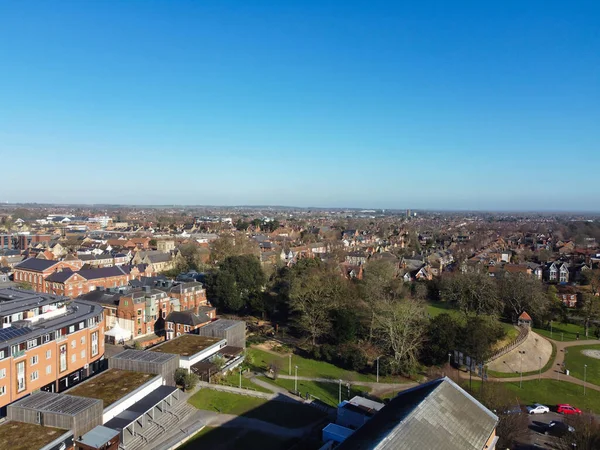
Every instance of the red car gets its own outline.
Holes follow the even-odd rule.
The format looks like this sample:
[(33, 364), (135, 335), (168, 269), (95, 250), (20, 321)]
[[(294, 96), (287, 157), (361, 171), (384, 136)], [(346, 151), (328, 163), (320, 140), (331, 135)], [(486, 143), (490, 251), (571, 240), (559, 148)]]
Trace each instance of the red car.
[(557, 406), (557, 412), (561, 414), (567, 415), (578, 414), (582, 414), (581, 410), (568, 404), (560, 404), (558, 405)]

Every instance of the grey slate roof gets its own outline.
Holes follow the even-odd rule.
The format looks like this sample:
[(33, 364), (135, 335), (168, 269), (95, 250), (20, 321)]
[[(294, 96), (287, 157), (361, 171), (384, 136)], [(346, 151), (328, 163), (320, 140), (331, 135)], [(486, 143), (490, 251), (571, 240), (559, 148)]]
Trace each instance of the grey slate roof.
[(171, 322), (177, 324), (181, 324), (185, 325), (194, 326), (205, 323), (210, 322), (211, 319), (204, 313), (196, 314), (192, 311), (173, 311), (166, 317), (165, 322)]
[(14, 267), (16, 268), (35, 271), (39, 271), (41, 272), (48, 269), (57, 264), (57, 261), (49, 260), (34, 258), (28, 258)]
[(482, 405), (455, 383), (446, 377), (419, 386), (401, 393), (365, 424), (339, 446), (337, 450), (429, 450), (433, 449), (456, 450), (483, 450), (498, 422), (498, 417)]

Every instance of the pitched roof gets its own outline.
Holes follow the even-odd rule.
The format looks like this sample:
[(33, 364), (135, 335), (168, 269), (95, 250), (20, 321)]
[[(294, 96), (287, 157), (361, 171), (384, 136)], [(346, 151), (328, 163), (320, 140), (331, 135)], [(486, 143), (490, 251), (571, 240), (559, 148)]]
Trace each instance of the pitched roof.
[(197, 315), (192, 311), (172, 311), (165, 320), (169, 322), (186, 325), (195, 326), (201, 324), (210, 322), (210, 318), (204, 313)]
[(499, 418), (486, 408), (456, 384), (446, 377), (426, 383), (401, 393), (341, 444), (338, 450), (392, 450), (428, 450), (433, 449), (456, 450), (482, 450), (494, 431)]
[(532, 319), (530, 315), (526, 312), (523, 312), (519, 317), (519, 319), (525, 320), (532, 321)]
[(101, 278), (105, 278), (125, 275), (125, 272), (118, 266), (111, 266), (113, 267), (108, 267), (93, 269), (83, 269), (78, 272), (81, 276), (88, 280), (96, 279)]
[(48, 260), (35, 258), (29, 258), (15, 266), (16, 269), (21, 269), (28, 270), (37, 271), (41, 272), (47, 270), (57, 264), (57, 261)]
[(53, 282), (63, 283), (70, 278), (76, 273), (69, 269), (66, 269), (59, 272), (55, 272), (50, 275), (46, 278), (46, 281)]

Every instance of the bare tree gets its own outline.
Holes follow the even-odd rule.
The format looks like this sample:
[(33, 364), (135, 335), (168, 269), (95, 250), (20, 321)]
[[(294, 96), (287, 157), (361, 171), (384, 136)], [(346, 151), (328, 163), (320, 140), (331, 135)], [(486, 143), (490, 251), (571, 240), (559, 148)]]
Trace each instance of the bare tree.
[(377, 334), (384, 348), (388, 349), (392, 353), (394, 363), (397, 369), (405, 373), (411, 373), (417, 365), (417, 358), (424, 342), (427, 319), (425, 305), (421, 301), (409, 299), (398, 300), (388, 297), (383, 299), (378, 303), (375, 318), (375, 325)]
[(600, 448), (600, 424), (596, 418), (592, 414), (570, 417), (565, 422), (575, 430), (567, 433), (558, 440), (557, 447), (560, 450), (596, 450)]

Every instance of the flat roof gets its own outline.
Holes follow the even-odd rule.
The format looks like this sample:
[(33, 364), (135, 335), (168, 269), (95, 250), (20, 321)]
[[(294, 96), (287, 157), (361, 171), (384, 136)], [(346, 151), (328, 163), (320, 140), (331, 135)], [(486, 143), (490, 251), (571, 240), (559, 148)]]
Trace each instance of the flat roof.
[(163, 385), (151, 392), (139, 401), (135, 403), (129, 408), (119, 414), (112, 419), (105, 423), (106, 427), (118, 430), (122, 430), (123, 429), (141, 417), (155, 406), (178, 390), (176, 387), (166, 386)]
[(94, 428), (82, 436), (77, 442), (94, 448), (98, 448), (107, 443), (116, 436), (120, 434), (119, 431), (100, 425)]
[(68, 430), (43, 426), (35, 424), (10, 421), (0, 426), (0, 448), (4, 449), (19, 450), (38, 450), (54, 441), (67, 432)]
[(111, 359), (118, 359), (134, 361), (140, 361), (156, 363), (164, 363), (174, 358), (178, 358), (176, 354), (157, 352), (153, 352), (141, 350), (128, 349), (111, 357)]
[(218, 319), (203, 327), (202, 326), (202, 330), (206, 330), (210, 329), (217, 330), (226, 330), (233, 327), (239, 326), (240, 323), (245, 325), (245, 321), (226, 319)]
[(18, 401), (11, 406), (30, 409), (45, 412), (50, 412), (71, 415), (75, 415), (87, 409), (100, 401), (93, 398), (87, 398), (64, 394), (52, 393), (43, 391), (39, 391), (29, 396)]
[(192, 356), (210, 347), (215, 344), (224, 340), (223, 338), (218, 338), (189, 334), (185, 334), (150, 349), (152, 352), (158, 352), (176, 354), (183, 356)]
[(117, 369), (110, 369), (87, 380), (67, 392), (71, 395), (98, 399), (103, 401), (103, 407), (106, 408), (120, 399), (133, 391), (156, 376), (155, 374), (151, 374)]

